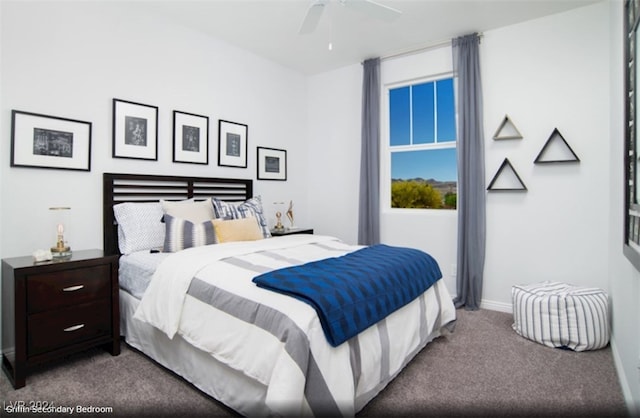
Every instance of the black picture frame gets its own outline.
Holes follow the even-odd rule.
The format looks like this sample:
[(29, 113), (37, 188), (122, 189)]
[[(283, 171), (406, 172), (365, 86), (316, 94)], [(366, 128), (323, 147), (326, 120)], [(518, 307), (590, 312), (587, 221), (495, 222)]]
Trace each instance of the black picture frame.
[(257, 147), (257, 180), (268, 180), (287, 181), (287, 151), (282, 149), (269, 148), (265, 147)]
[(173, 113), (173, 162), (200, 164), (208, 165), (209, 161), (209, 118), (206, 116), (174, 110)]
[(218, 123), (218, 166), (245, 168), (247, 167), (248, 135), (248, 125), (240, 123), (220, 119)]
[(11, 135), (11, 167), (27, 167), (87, 171), (91, 171), (91, 146), (92, 122), (16, 110), (12, 110)]
[(112, 156), (115, 158), (123, 158), (147, 160), (158, 160), (158, 107), (151, 105), (113, 98), (113, 151)]

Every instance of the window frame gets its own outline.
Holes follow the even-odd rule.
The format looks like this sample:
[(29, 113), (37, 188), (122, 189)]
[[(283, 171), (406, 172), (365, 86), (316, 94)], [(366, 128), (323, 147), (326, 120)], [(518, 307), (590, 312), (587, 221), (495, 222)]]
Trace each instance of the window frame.
[[(426, 150), (449, 149), (454, 148), (457, 152), (458, 136), (458, 101), (457, 96), (458, 80), (453, 70), (432, 75), (389, 83), (382, 85), (382, 112), (382, 131), (380, 148), (381, 152), (380, 207), (382, 212), (399, 213), (403, 212), (412, 213), (457, 213), (457, 209), (404, 208), (392, 208), (391, 203), (391, 161), (393, 152), (404, 152)], [(425, 83), (435, 82), (449, 78), (453, 80), (456, 135), (455, 141), (437, 142), (435, 138), (433, 143), (390, 146), (391, 125), (390, 120), (390, 90)], [(414, 135), (410, 128), (410, 138)]]

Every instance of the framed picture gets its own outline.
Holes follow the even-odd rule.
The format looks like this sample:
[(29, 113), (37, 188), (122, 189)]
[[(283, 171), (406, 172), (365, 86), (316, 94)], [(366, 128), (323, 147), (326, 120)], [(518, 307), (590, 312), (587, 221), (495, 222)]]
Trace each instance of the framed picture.
[(257, 180), (276, 180), (287, 181), (287, 171), (286, 150), (261, 147), (257, 147)]
[(11, 157), (10, 166), (15, 167), (31, 167), (91, 171), (90, 170), (92, 122), (83, 121), (27, 112), (12, 110), (11, 145)]
[(208, 164), (209, 122), (209, 117), (174, 110), (173, 115), (173, 162), (179, 162), (201, 164)]
[(248, 125), (223, 120), (219, 120), (218, 131), (218, 165), (223, 166), (247, 168), (247, 155)]
[(157, 160), (158, 130), (158, 107), (149, 105), (131, 102), (117, 99), (113, 99), (113, 157), (118, 158), (127, 158), (153, 160)]

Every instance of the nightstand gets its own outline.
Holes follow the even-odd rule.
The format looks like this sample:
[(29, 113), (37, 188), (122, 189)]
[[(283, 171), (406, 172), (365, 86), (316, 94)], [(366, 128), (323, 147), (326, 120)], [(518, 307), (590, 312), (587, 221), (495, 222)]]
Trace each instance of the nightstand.
[(270, 231), (273, 236), (281, 236), (297, 234), (313, 234), (315, 230), (311, 229), (300, 228), (290, 229), (286, 229), (278, 230), (273, 229)]
[(32, 366), (103, 344), (114, 357), (120, 353), (119, 327), (118, 255), (105, 256), (102, 250), (74, 251), (70, 259), (35, 263), (32, 256), (2, 259), (2, 367), (16, 389), (25, 386), (27, 374)]

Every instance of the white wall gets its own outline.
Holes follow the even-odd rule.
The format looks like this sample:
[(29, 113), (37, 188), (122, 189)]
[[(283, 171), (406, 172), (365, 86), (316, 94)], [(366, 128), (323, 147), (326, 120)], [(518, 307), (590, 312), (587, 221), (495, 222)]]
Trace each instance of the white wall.
[[(608, 164), (609, 38), (608, 5), (604, 3), (491, 31), (485, 32), (481, 44), (481, 60), (485, 111), (486, 181), (488, 185), (503, 159), (508, 156), (529, 189), (526, 193), (487, 193), (487, 242), (483, 306), (504, 310), (510, 310), (511, 285), (548, 279), (568, 281), (580, 285), (608, 287), (606, 254), (608, 235)], [(410, 245), (430, 252), (439, 261), (449, 291), (456, 292), (452, 266), (456, 263), (456, 213), (451, 211), (401, 212), (382, 209), (381, 240), (394, 245)], [(331, 87), (356, 78), (355, 71), (361, 72), (359, 65), (310, 78), (309, 102), (315, 107), (309, 116), (310, 126), (330, 125), (343, 127), (332, 138), (341, 151), (354, 150), (350, 157), (331, 161), (334, 173), (351, 173), (359, 158), (359, 119), (350, 119), (355, 112), (345, 112), (335, 104), (357, 102), (347, 94), (360, 94), (360, 90)], [(393, 83), (451, 71), (451, 48), (443, 47), (418, 54), (382, 61), (381, 78), (384, 83)], [(309, 199), (311, 208), (322, 207), (330, 201), (348, 209), (334, 211), (330, 221), (338, 231), (354, 231), (344, 237), (355, 241), (358, 232), (350, 227), (357, 224), (357, 199), (334, 200), (336, 183), (327, 182), (325, 188), (314, 188)], [(533, 161), (556, 126), (582, 161), (578, 164), (534, 165)], [(491, 139), (506, 113), (524, 136), (524, 140), (499, 142)], [(327, 135), (310, 131), (310, 150), (321, 146)], [(348, 190), (358, 191), (358, 177), (345, 177)], [(321, 171), (311, 170), (310, 182), (322, 186)]]
[[(249, 53), (146, 13), (137, 7), (117, 2), (3, 2), (1, 33), (1, 122), (4, 139), (0, 145), (1, 181), (0, 256), (5, 257), (31, 254), (37, 248), (49, 248), (55, 239), (49, 206), (71, 206), (67, 237), (73, 249), (102, 248), (102, 172), (116, 172), (256, 178), (256, 145), (286, 149), (288, 154), (288, 181), (254, 181), (255, 194), (261, 194), (271, 221), (274, 201), (294, 200), (297, 222), (302, 226), (309, 225), (305, 186), (307, 182), (306, 103), (306, 77)], [(10, 141), (10, 116), (13, 109), (93, 122), (91, 172), (9, 167)], [(159, 142), (158, 161), (112, 159), (112, 98), (159, 106)], [(177, 110), (209, 116), (209, 165), (172, 163), (172, 110)], [(217, 167), (218, 118), (248, 124), (248, 169)]]
[(360, 135), (362, 68), (359, 63), (342, 69), (311, 77), (308, 82), (308, 126), (306, 135), (309, 140), (308, 156), (309, 178), (307, 188), (309, 203), (309, 218), (317, 233), (335, 236), (349, 243), (357, 243), (360, 163)]
[[(485, 283), (483, 299), (509, 304), (511, 285), (546, 280), (558, 280), (580, 285), (608, 288), (608, 279), (606, 259), (609, 211), (608, 202), (609, 120), (609, 27), (607, 3), (603, 2), (592, 6), (487, 32), (482, 40), (481, 54), (485, 119), (486, 182), (490, 182), (505, 157), (509, 159), (527, 187), (527, 192), (488, 192), (487, 197), (487, 255), (484, 277)], [(551, 164), (536, 164), (532, 163), (554, 129), (558, 129), (580, 159), (579, 163)], [(493, 135), (507, 113), (523, 136), (522, 140), (492, 140)]]

